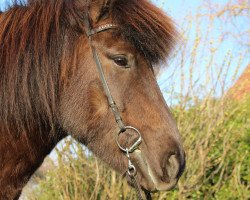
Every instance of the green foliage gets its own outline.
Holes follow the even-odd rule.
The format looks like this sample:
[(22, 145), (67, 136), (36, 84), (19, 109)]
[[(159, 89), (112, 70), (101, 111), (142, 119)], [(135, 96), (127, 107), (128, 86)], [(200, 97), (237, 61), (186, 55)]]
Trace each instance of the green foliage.
[(174, 112), (180, 128), (182, 132), (188, 135), (183, 135), (187, 152), (187, 168), (183, 178), (181, 178), (179, 199), (223, 199), (246, 199), (250, 197), (248, 192), (250, 187), (249, 170), (250, 163), (249, 154), (250, 148), (249, 144), (250, 134), (250, 98), (240, 102), (232, 102), (227, 99), (223, 100), (209, 100), (200, 103), (187, 110), (176, 108)]
[[(250, 146), (250, 98), (243, 102), (229, 102), (228, 99), (215, 100), (211, 99), (202, 101), (186, 109), (177, 106), (172, 109), (181, 131), (187, 156), (187, 164), (185, 172), (179, 183), (178, 188), (170, 192), (153, 194), (155, 199), (211, 199), (226, 200), (249, 199), (250, 179), (249, 172), (250, 160), (249, 156)], [(37, 186), (32, 192), (28, 194), (28, 199), (44, 200), (51, 199), (75, 200), (88, 199), (136, 199), (135, 193), (121, 178), (121, 177), (104, 165), (91, 155), (87, 153), (85, 148), (71, 140), (67, 140), (66, 144), (62, 150), (58, 151), (58, 163), (54, 165), (54, 169), (49, 172), (39, 181)]]
[[(173, 73), (170, 66), (171, 81), (168, 85), (168, 92), (172, 99), (168, 100), (168, 104), (173, 102), (172, 111), (183, 139), (187, 160), (186, 169), (175, 190), (168, 192), (154, 193), (154, 199), (161, 200), (191, 199), (200, 200), (208, 200), (212, 199), (221, 200), (245, 200), (250, 199), (250, 159), (249, 155), (250, 149), (250, 97), (239, 102), (235, 102), (225, 95), (228, 82), (234, 82), (239, 72), (245, 65), (243, 61), (249, 57), (249, 48), (242, 50), (236, 55), (233, 49), (219, 49), (226, 44), (222, 43), (231, 35), (228, 31), (223, 29), (229, 25), (241, 25), (240, 21), (234, 22), (236, 18), (249, 16), (249, 7), (245, 1), (229, 1), (227, 5), (218, 10), (217, 2), (204, 2), (198, 11), (190, 11), (191, 15), (186, 16), (181, 26), (183, 37), (182, 43), (173, 54), (173, 61), (168, 62), (174, 66)], [(24, 192), (27, 200), (101, 200), (110, 199), (131, 200), (136, 199), (135, 193), (121, 177), (95, 158), (83, 147), (71, 139), (67, 139), (63, 148), (57, 149), (58, 161), (37, 183), (31, 190)], [(241, 40), (244, 31), (238, 35), (232, 35), (239, 43), (240, 47), (247, 41)], [(234, 77), (228, 78), (229, 71)], [(157, 0), (164, 5), (165, 0)], [(191, 32), (195, 26), (195, 34)], [(180, 91), (176, 95), (177, 87)], [(215, 99), (216, 95), (221, 97)], [(240, 27), (234, 29), (240, 30)]]

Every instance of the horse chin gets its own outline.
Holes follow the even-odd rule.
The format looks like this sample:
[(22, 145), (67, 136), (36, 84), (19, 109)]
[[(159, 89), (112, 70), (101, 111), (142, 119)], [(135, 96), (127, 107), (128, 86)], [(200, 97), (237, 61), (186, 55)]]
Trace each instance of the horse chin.
[[(145, 157), (141, 151), (137, 149), (138, 150), (135, 150), (133, 154), (133, 158), (134, 158), (136, 163), (135, 164), (137, 169), (137, 173), (136, 178), (138, 183), (139, 183), (143, 190), (146, 190), (150, 192), (165, 191), (167, 191), (173, 189), (176, 185), (178, 181), (178, 179), (172, 180), (169, 182), (168, 183), (160, 179), (153, 171), (150, 165), (147, 161)], [(128, 181), (133, 187), (133, 183), (131, 179), (131, 178), (128, 177)]]

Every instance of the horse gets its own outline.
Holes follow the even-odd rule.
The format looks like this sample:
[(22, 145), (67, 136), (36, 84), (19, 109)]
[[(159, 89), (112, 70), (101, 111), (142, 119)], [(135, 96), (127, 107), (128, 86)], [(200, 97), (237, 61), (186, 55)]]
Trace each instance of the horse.
[[(185, 155), (180, 135), (176, 124), (157, 84), (155, 70), (159, 64), (167, 59), (176, 42), (178, 35), (173, 22), (166, 14), (147, 0), (28, 0), (23, 3), (16, 3), (0, 14), (0, 171), (0, 199), (18, 199), (25, 184), (58, 142), (69, 135), (88, 147), (94, 154), (116, 171), (122, 174), (134, 174), (139, 187), (148, 192), (170, 190), (176, 185), (185, 168)], [(132, 184), (132, 176), (126, 176), (128, 183)]]

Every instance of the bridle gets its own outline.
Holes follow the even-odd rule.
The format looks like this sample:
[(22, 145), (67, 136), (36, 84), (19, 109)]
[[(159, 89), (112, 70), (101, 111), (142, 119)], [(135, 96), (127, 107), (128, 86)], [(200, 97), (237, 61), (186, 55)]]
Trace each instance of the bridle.
[[(116, 142), (119, 148), (126, 156), (128, 160), (128, 164), (127, 173), (128, 175), (131, 179), (136, 190), (138, 197), (139, 200), (143, 200), (143, 193), (141, 188), (136, 179), (136, 175), (137, 171), (131, 160), (130, 155), (132, 153), (138, 148), (142, 141), (142, 137), (140, 131), (134, 127), (132, 126), (126, 126), (123, 121), (121, 115), (117, 106), (112, 96), (108, 85), (105, 76), (99, 57), (97, 52), (92, 42), (92, 36), (101, 32), (106, 31), (112, 29), (116, 29), (118, 25), (110, 24), (103, 25), (93, 29), (90, 24), (90, 22), (88, 13), (87, 11), (84, 17), (84, 21), (86, 29), (86, 33), (88, 37), (89, 44), (91, 48), (94, 61), (95, 61), (98, 71), (101, 82), (108, 101), (109, 106), (111, 109), (120, 130), (119, 130), (116, 138)], [(126, 133), (126, 129), (135, 132), (137, 135), (137, 140), (129, 147), (123, 147), (119, 142), (119, 136)], [(148, 200), (152, 199), (150, 193), (146, 191), (144, 191), (145, 198)]]

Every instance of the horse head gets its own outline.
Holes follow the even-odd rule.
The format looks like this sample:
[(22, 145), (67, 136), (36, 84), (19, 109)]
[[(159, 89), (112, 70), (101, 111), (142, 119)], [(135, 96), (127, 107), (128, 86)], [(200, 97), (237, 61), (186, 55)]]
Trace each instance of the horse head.
[[(143, 188), (150, 191), (161, 190), (168, 190), (174, 187), (182, 173), (185, 165), (185, 157), (179, 133), (175, 122), (157, 84), (154, 69), (155, 65), (167, 58), (174, 42), (176, 33), (171, 20), (157, 8), (147, 1), (143, 0), (114, 0), (110, 1), (104, 0), (98, 0), (82, 5), (76, 0), (80, 15), (87, 12), (90, 25), (93, 30), (108, 25), (115, 26), (107, 30), (101, 31), (91, 36), (91, 45), (86, 34), (87, 28), (83, 21), (76, 29), (82, 29), (83, 34), (78, 39), (78, 60), (75, 72), (69, 80), (60, 97), (60, 123), (65, 130), (78, 140), (87, 146), (96, 155), (113, 168), (123, 174), (128, 170), (128, 160), (125, 154), (117, 147), (116, 140), (119, 129), (109, 104), (92, 51), (91, 46), (95, 49), (110, 91), (120, 113), (123, 123), (138, 129), (142, 137), (142, 141), (138, 148), (130, 154), (131, 159), (136, 168), (138, 181)], [(119, 144), (125, 148), (131, 146), (138, 139), (135, 130), (126, 130), (125, 133), (121, 133), (119, 137)], [(77, 21), (72, 23), (76, 28)], [(86, 18), (82, 15), (82, 19)]]

